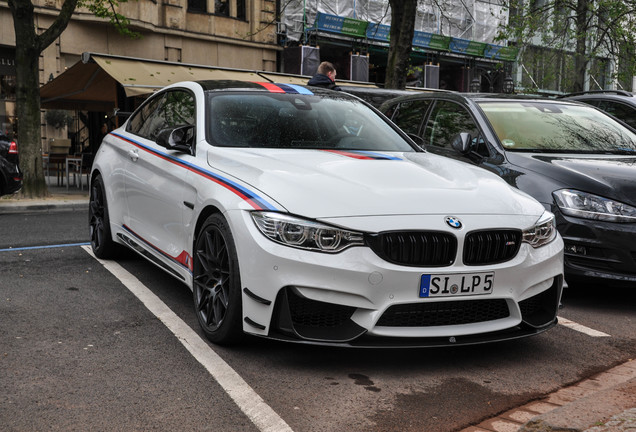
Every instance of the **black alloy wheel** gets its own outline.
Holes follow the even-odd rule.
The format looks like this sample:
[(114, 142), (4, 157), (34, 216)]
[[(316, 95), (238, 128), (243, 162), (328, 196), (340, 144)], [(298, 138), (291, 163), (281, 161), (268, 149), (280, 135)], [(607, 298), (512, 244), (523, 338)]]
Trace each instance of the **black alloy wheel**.
[(101, 259), (106, 259), (112, 257), (116, 248), (116, 244), (112, 239), (110, 224), (105, 191), (102, 178), (98, 175), (91, 184), (91, 189), (89, 205), (89, 226), (91, 247), (95, 256)]
[(200, 325), (207, 338), (212, 342), (219, 344), (232, 344), (241, 340), (243, 335), (241, 323), (242, 311), (238, 260), (232, 236), (226, 221), (221, 215), (215, 214), (207, 219), (197, 237), (195, 247), (193, 274), (193, 293), (195, 310)]

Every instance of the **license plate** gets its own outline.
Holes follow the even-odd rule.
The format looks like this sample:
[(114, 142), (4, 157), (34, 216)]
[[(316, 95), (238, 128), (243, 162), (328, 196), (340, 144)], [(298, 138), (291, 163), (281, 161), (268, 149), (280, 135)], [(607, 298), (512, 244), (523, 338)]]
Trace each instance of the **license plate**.
[(423, 274), (421, 278), (419, 297), (423, 298), (434, 297), (440, 297), (470, 295), (480, 295), (489, 294), (493, 291), (494, 283), (494, 272), (484, 272), (481, 273), (445, 274), (446, 275)]

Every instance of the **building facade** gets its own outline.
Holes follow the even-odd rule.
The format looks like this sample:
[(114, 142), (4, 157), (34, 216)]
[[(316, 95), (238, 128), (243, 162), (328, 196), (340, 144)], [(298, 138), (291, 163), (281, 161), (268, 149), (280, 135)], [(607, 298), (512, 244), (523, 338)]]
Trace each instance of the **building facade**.
[[(409, 85), (464, 91), (469, 91), (479, 84), (479, 90), (499, 92), (503, 90), (504, 79), (510, 76), (512, 65), (517, 55), (517, 48), (496, 41), (498, 26), (508, 21), (508, 10), (495, 1), (473, 0), (444, 0), (437, 2), (422, 1), (418, 3), (415, 21)], [(290, 0), (281, 11), (281, 44), (287, 48), (283, 67), (286, 72), (299, 73), (311, 60), (312, 56), (335, 63), (341, 77), (349, 79), (382, 83), (386, 66), (391, 18), (391, 11), (387, 0), (319, 0), (308, 2), (301, 0)], [(317, 49), (319, 53), (306, 47)]]
[[(412, 68), (411, 85), (465, 91), (500, 92), (514, 84), (518, 90), (554, 94), (562, 94), (572, 91), (574, 79), (574, 43), (557, 48), (538, 36), (521, 44), (497, 39), (500, 26), (507, 24), (511, 14), (520, 13), (517, 9), (509, 9), (502, 4), (549, 9), (547, 0), (514, 3), (497, 0), (442, 0), (434, 2), (420, 1), (417, 7), (411, 62)], [(313, 65), (321, 60), (328, 60), (336, 64), (339, 77), (384, 82), (391, 11), (387, 0), (289, 0), (281, 10), (280, 41), (286, 52), (283, 68), (289, 72), (311, 72)], [(616, 80), (615, 73), (620, 65), (609, 56), (597, 55), (590, 62), (586, 71), (585, 90), (620, 89), (634, 91), (633, 79)], [(547, 13), (545, 22), (561, 21), (565, 24), (573, 22), (560, 15), (554, 17)], [(563, 13), (557, 2), (552, 2), (551, 10)], [(568, 7), (575, 8), (576, 2)]]
[[(276, 1), (271, 0), (139, 0), (120, 4), (119, 13), (130, 19), (130, 29), (141, 36), (135, 39), (122, 35), (106, 20), (97, 18), (87, 10), (80, 8), (74, 14), (68, 26), (56, 42), (44, 50), (40, 57), (40, 85), (44, 84), (54, 79), (79, 61), (83, 52), (91, 52), (125, 56), (147, 59), (256, 70), (277, 71), (277, 54), (281, 49), (277, 42), (275, 19)], [(11, 134), (16, 131), (15, 104), (15, 35), (13, 29), (13, 18), (6, 2), (0, 2), (0, 118), (3, 130)], [(86, 113), (76, 118), (76, 127), (57, 129), (46, 124), (46, 115), (42, 116), (42, 141), (45, 150), (49, 140), (90, 128), (99, 130), (99, 125), (86, 125), (98, 121), (97, 117), (104, 117), (108, 112), (90, 116)], [(50, 26), (57, 15), (63, 0), (33, 0), (36, 14), (36, 27), (42, 31)]]

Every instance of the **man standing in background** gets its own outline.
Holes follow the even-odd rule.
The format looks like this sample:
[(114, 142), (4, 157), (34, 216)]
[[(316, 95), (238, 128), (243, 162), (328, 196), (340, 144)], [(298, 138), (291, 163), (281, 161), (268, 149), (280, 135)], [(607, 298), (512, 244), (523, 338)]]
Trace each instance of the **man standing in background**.
[(308, 85), (311, 86), (322, 87), (334, 90), (342, 90), (335, 83), (336, 74), (336, 70), (333, 64), (329, 62), (325, 61), (320, 63), (316, 74), (308, 81)]

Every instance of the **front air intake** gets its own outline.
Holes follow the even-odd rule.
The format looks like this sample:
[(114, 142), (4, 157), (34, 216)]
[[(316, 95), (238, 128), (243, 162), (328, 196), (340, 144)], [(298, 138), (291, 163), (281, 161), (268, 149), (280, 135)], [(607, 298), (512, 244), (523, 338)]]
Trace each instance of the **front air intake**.
[(386, 310), (378, 321), (377, 326), (396, 327), (428, 327), (470, 324), (496, 320), (506, 318), (510, 316), (508, 305), (505, 299), (480, 299), (478, 300), (460, 300), (403, 304), (391, 306)]

